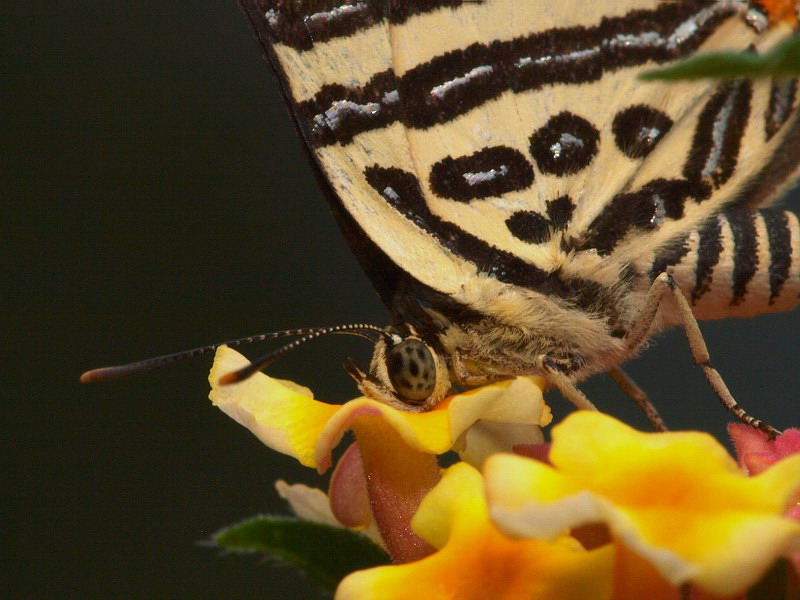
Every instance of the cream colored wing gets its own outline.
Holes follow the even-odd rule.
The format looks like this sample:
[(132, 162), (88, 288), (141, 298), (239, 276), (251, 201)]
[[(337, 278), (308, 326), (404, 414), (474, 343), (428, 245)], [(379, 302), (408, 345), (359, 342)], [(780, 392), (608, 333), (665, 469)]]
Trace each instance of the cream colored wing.
[[(767, 16), (737, 0), (513, 2), (509, 0), (344, 1), (241, 1), (283, 85), (296, 119), (329, 188), (332, 205), (351, 244), (392, 311), (403, 313), (401, 297), (417, 285), (480, 311), (464, 292), (466, 284), (480, 277), (482, 297), (542, 293), (584, 309), (596, 302), (597, 292), (637, 278), (646, 287), (652, 265), (665, 263), (665, 253), (727, 204), (769, 167), (776, 149), (786, 145), (797, 104), (794, 81), (642, 83), (635, 76), (643, 70), (705, 50), (729, 49), (763, 51), (790, 34), (789, 24), (768, 25)], [(799, 159), (796, 152), (782, 176), (787, 180)], [(775, 195), (752, 184), (753, 198)]]

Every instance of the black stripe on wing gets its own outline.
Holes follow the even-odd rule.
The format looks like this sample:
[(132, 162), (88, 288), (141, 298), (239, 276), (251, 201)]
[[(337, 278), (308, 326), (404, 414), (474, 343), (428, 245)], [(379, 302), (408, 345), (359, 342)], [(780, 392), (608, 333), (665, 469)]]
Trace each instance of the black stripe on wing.
[[(607, 299), (612, 292), (595, 281), (573, 277), (563, 277), (559, 270), (547, 271), (484, 241), (456, 225), (433, 214), (428, 207), (418, 180), (413, 174), (397, 168), (386, 168), (376, 165), (366, 168), (365, 178), (378, 194), (395, 210), (415, 225), (433, 237), (444, 248), (475, 266), (479, 272), (503, 282), (551, 296), (561, 298), (584, 310), (607, 314), (611, 323), (618, 320), (618, 307)], [(557, 210), (563, 210), (569, 201), (561, 201)]]
[(706, 104), (700, 114), (689, 156), (684, 167), (684, 174), (688, 179), (698, 181), (710, 181), (714, 187), (720, 187), (730, 179), (734, 172), (738, 161), (742, 138), (750, 116), (752, 92), (752, 82), (741, 80), (722, 84)]
[(248, 3), (261, 13), (266, 21), (275, 43), (281, 43), (299, 51), (311, 50), (315, 43), (322, 43), (336, 38), (350, 36), (376, 25), (385, 20), (392, 24), (402, 24), (412, 16), (437, 10), (444, 7), (455, 8), (466, 2), (481, 3), (483, 0), (256, 0)]
[(690, 200), (698, 202), (708, 197), (710, 193), (710, 186), (702, 181), (656, 179), (644, 185), (638, 191), (618, 194), (607, 204), (590, 225), (585, 236), (580, 242), (570, 246), (577, 250), (595, 250), (601, 255), (609, 255), (629, 233), (655, 230), (667, 219), (678, 219), (683, 217), (686, 202)]
[(411, 69), (390, 86), (391, 73), (380, 72), (364, 86), (326, 85), (312, 98), (301, 103), (300, 107), (310, 140), (318, 147), (336, 143), (347, 144), (359, 133), (376, 130), (398, 121), (411, 128), (424, 128), (449, 121), (508, 91), (520, 93), (556, 83), (581, 84), (598, 80), (606, 73), (652, 61), (662, 63), (690, 55), (716, 30), (721, 23), (736, 12), (734, 5), (706, 0), (689, 0), (684, 2), (661, 3), (655, 10), (636, 10), (620, 17), (604, 18), (594, 27), (555, 28), (510, 40), (475, 44), (436, 57)]

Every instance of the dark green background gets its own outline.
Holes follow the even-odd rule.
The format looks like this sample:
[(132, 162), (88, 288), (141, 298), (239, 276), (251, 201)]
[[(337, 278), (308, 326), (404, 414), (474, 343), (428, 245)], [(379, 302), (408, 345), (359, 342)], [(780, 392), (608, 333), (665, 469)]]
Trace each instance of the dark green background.
[[(122, 3), (72, 0), (41, 3), (6, 2), (0, 10), (3, 71), (2, 274), (4, 359), (2, 363), (3, 523), (4, 566), (12, 571), (0, 594), (9, 598), (309, 598), (312, 590), (288, 571), (249, 557), (224, 555), (201, 544), (217, 527), (259, 512), (285, 510), (271, 487), (277, 477), (315, 482), (316, 476), (266, 448), (207, 402), (207, 361), (198, 360), (137, 379), (88, 387), (76, 383), (82, 370), (247, 334), (290, 327), (363, 321), (384, 324), (388, 317), (334, 227), (258, 48), (234, 2), (145, 1)], [(798, 313), (703, 325), (716, 364), (744, 405), (781, 428), (796, 423)], [(727, 419), (691, 362), (681, 334), (671, 334), (629, 367), (674, 427), (705, 427), (720, 435)], [(362, 341), (335, 336), (302, 349), (271, 369), (273, 373), (303, 380), (325, 398), (346, 398), (354, 389), (338, 365), (349, 355), (366, 361), (368, 350)], [(583, 386), (592, 399), (618, 415), (629, 408), (621, 393), (600, 376)]]

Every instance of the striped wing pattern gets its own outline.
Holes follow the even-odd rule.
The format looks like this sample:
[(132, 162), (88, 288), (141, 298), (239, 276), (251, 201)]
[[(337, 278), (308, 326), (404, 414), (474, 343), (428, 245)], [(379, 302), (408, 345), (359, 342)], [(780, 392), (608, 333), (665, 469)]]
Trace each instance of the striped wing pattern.
[[(361, 262), (396, 318), (429, 333), (447, 351), (457, 347), (478, 363), (493, 364), (503, 373), (503, 353), (519, 351), (522, 363), (534, 337), (537, 353), (578, 357), (586, 375), (624, 360), (622, 339), (654, 277), (669, 267), (702, 319), (793, 308), (800, 292), (798, 227), (795, 215), (763, 208), (794, 180), (800, 156), (797, 80), (718, 81), (642, 84), (636, 73), (702, 51), (728, 49), (762, 53), (791, 33), (787, 23), (770, 25), (759, 4), (739, 0), (510, 2), (506, 0), (240, 0), (283, 88), (340, 223)], [(451, 332), (450, 323), (471, 324)]]

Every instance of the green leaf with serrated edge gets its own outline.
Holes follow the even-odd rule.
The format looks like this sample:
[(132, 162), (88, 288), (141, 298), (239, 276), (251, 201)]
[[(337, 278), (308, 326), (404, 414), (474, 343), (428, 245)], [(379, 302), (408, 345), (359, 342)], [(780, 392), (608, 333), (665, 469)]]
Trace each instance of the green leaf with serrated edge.
[(799, 597), (800, 591), (800, 583), (792, 565), (787, 560), (782, 559), (775, 564), (754, 587), (749, 590), (746, 595), (746, 600), (795, 600)]
[(800, 35), (796, 35), (761, 55), (750, 53), (726, 52), (718, 52), (703, 54), (680, 62), (667, 68), (645, 72), (639, 75), (640, 79), (647, 81), (656, 80), (676, 80), (706, 78), (730, 79), (740, 77), (754, 78), (763, 77), (787, 77), (800, 75)]
[(390, 563), (388, 555), (366, 537), (354, 531), (288, 517), (269, 515), (260, 515), (223, 529), (212, 536), (213, 542), (227, 551), (267, 554), (302, 571), (323, 590), (332, 593), (340, 581), (351, 572)]

